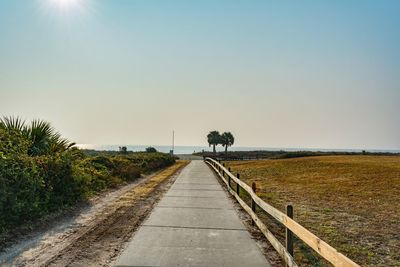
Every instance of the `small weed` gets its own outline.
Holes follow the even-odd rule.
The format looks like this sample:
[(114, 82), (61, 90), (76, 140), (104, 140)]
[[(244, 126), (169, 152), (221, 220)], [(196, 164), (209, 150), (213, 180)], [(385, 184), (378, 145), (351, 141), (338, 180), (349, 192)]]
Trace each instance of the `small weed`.
[(323, 213), (328, 214), (332, 212), (333, 212), (333, 210), (329, 208), (324, 208), (322, 211)]

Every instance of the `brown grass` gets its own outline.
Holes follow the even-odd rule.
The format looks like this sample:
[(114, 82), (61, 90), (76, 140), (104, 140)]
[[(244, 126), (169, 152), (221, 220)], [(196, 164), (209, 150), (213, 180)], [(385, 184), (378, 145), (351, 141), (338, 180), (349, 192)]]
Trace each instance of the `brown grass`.
[[(400, 266), (400, 161), (400, 157), (392, 156), (325, 156), (278, 160), (266, 160), (239, 162), (227, 162), (234, 172), (240, 172), (242, 180), (249, 184), (256, 182), (259, 196), (283, 212), (286, 204), (292, 203), (295, 211), (295, 220), (350, 258), (364, 266)], [(296, 243), (296, 258), (302, 265), (315, 266), (326, 265), (326, 262), (317, 260), (314, 256), (300, 241)], [(282, 238), (282, 228), (272, 227), (277, 233)]]

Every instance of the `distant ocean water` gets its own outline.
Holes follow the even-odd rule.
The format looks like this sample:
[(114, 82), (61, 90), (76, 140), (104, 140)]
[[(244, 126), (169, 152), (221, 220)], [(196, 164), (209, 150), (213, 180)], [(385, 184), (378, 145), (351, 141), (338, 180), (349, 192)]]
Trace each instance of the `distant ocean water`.
[[(374, 149), (336, 149), (302, 148), (288, 148), (256, 147), (236, 147), (234, 146), (229, 148), (230, 151), (277, 151), (281, 150), (288, 151), (319, 151), (350, 152), (361, 152), (365, 150), (369, 152), (381, 152), (396, 153), (400, 153), (400, 150), (392, 149), (394, 150)], [(78, 144), (78, 147), (85, 149), (116, 151), (118, 151), (120, 146), (126, 146), (129, 151), (144, 151), (147, 147), (151, 146), (155, 148), (161, 152), (168, 153), (172, 148), (171, 146), (159, 145), (102, 145), (82, 144)], [(195, 152), (212, 151), (212, 147), (204, 146), (174, 146), (174, 154), (191, 154)], [(216, 151), (224, 151), (223, 147), (218, 146)]]

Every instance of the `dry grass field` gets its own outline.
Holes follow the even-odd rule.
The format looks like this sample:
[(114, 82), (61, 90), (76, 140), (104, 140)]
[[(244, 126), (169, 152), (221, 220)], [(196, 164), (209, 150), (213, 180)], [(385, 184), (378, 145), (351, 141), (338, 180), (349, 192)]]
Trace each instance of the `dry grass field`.
[[(240, 172), (242, 180), (249, 184), (256, 182), (258, 195), (266, 201), (283, 212), (286, 204), (292, 203), (295, 211), (295, 220), (350, 258), (363, 266), (400, 266), (400, 157), (396, 156), (321, 156), (291, 159), (247, 161), (237, 161), (227, 162), (227, 166), (231, 167), (232, 172)], [(324, 266), (328, 264), (321, 260), (308, 250), (302, 242), (297, 241), (295, 245), (296, 260), (302, 265), (315, 266)], [(282, 228), (271, 226), (278, 236), (283, 237)], [(264, 219), (270, 221), (265, 215)]]

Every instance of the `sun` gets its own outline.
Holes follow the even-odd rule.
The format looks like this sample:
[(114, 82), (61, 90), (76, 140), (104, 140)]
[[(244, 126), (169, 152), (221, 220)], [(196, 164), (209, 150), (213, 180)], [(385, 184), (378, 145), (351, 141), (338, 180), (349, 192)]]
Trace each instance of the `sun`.
[(85, 19), (89, 17), (92, 10), (92, 6), (93, 0), (35, 0), (39, 2), (38, 6), (43, 15), (49, 18), (54, 19), (54, 21), (59, 21), (64, 23), (66, 22), (70, 23), (71, 22), (76, 23), (81, 19)]
[(52, 7), (53, 5), (53, 7), (63, 11), (67, 11), (69, 10), (82, 8), (82, 7), (85, 3), (84, 4), (85, 0), (47, 0)]

